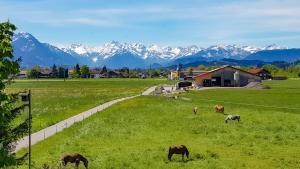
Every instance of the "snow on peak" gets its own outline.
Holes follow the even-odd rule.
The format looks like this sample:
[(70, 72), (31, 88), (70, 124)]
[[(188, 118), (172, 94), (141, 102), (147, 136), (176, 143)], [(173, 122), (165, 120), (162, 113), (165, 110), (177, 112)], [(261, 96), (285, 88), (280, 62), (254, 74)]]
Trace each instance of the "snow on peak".
[(275, 44), (272, 44), (267, 46), (261, 49), (266, 50), (272, 50), (283, 49), (287, 49), (287, 47), (285, 47), (279, 46)]
[(117, 41), (112, 41), (101, 46), (91, 47), (80, 44), (74, 44), (67, 48), (60, 48), (64, 51), (70, 53), (74, 52), (82, 56), (90, 56), (93, 62), (97, 62), (99, 60), (106, 59), (113, 56), (117, 54), (126, 52), (131, 53), (144, 59), (152, 59), (156, 60), (159, 59), (168, 60), (172, 60), (181, 57), (192, 55), (201, 52), (204, 57), (210, 58), (214, 57), (221, 58), (229, 58), (242, 59), (248, 55), (262, 50), (266, 50), (283, 49), (283, 48), (276, 45), (270, 45), (266, 47), (262, 48), (255, 47), (251, 46), (234, 45), (227, 45), (223, 44), (215, 45), (205, 48), (201, 48), (195, 45), (184, 47), (178, 47), (162, 46), (154, 44), (147, 46), (140, 43), (121, 43)]
[(87, 55), (93, 53), (103, 57), (103, 59), (106, 59), (118, 53), (127, 52), (129, 52), (138, 56), (139, 56), (144, 59), (153, 58), (169, 59), (173, 59), (181, 56), (190, 55), (195, 53), (199, 51), (199, 48), (196, 46), (190, 46), (185, 48), (183, 47), (162, 47), (158, 45), (155, 44), (147, 46), (144, 45), (139, 43), (120, 43), (116, 41), (112, 41), (110, 42), (105, 44), (101, 46), (92, 47), (88, 47), (81, 44), (74, 44), (67, 48), (60, 48), (67, 52), (74, 52), (80, 55)]
[(37, 41), (30, 33), (24, 32), (20, 32), (15, 34), (14, 35), (12, 39), (12, 41), (16, 41), (20, 39), (25, 39), (31, 41)]

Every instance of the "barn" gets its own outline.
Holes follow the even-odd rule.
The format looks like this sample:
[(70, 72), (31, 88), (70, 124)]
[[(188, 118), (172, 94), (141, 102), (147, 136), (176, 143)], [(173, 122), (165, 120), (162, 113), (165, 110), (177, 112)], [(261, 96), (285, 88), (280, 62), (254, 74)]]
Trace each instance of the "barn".
[(235, 67), (229, 66), (224, 66), (210, 71), (206, 73), (198, 75), (194, 77), (195, 81), (195, 85), (199, 87), (209, 87), (213, 86), (226, 87), (239, 87), (246, 86), (248, 83), (253, 82), (260, 82), (261, 78), (251, 73)]

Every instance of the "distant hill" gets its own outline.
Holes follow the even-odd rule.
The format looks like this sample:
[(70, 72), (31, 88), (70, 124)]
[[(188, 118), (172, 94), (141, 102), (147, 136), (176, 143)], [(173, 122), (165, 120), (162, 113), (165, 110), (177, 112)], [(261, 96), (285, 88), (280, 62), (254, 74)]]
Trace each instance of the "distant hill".
[[(253, 60), (244, 60), (228, 59), (224, 58), (224, 59), (212, 61), (204, 61), (206, 60), (201, 61), (197, 61), (184, 64), (182, 64), (182, 67), (185, 68), (192, 67), (196, 67), (200, 65), (211, 66), (220, 66), (224, 65), (239, 66), (247, 66), (260, 67), (267, 64), (271, 64), (276, 66), (278, 67), (282, 67), (289, 66), (290, 64), (290, 63), (282, 61), (264, 62), (265, 61)], [(171, 69), (176, 69), (177, 65), (178, 64), (174, 64), (172, 65), (167, 66), (164, 68)]]
[(274, 50), (269, 50), (259, 51), (248, 56), (244, 59), (251, 60), (259, 60), (267, 62), (277, 61), (281, 61), (292, 62), (298, 60), (300, 60), (300, 49), (278, 49)]

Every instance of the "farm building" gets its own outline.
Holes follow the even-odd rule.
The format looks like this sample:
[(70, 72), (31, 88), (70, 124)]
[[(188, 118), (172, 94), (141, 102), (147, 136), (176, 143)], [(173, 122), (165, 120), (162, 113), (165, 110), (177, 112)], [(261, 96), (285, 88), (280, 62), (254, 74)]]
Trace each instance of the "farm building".
[(272, 76), (270, 72), (262, 68), (253, 68), (255, 69), (251, 69), (247, 71), (254, 75), (261, 77), (262, 80), (272, 79)]
[(182, 69), (178, 66), (176, 70), (175, 71), (171, 71), (169, 78), (172, 80), (194, 80), (193, 78), (198, 75), (200, 75), (208, 72), (209, 71), (199, 70), (192, 70), (194, 69), (186, 70), (180, 70)]
[(257, 82), (261, 81), (261, 78), (246, 71), (230, 66), (223, 66), (223, 67), (216, 69), (210, 71), (203, 74), (198, 75), (194, 77), (196, 86), (207, 87), (214, 86), (229, 87), (233, 87), (246, 86), (248, 83), (253, 82)]

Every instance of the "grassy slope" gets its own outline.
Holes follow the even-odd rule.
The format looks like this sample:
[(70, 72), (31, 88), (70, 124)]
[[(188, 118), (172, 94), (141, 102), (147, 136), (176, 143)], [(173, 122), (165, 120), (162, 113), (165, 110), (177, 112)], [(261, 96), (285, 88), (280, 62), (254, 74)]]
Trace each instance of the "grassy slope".
[(36, 131), (51, 125), (57, 122), (94, 107), (100, 104), (117, 98), (139, 94), (146, 89), (151, 86), (162, 83), (167, 83), (168, 81), (164, 79), (81, 79), (79, 80), (68, 80), (65, 82), (61, 80), (20, 80), (10, 86), (9, 91), (18, 91), (26, 89), (31, 89), (33, 94), (32, 98), (33, 118), (33, 130)]
[[(243, 104), (247, 103), (271, 106), (300, 108), (300, 81), (281, 81), (265, 82), (272, 86), (272, 90), (211, 90), (184, 94), (180, 96), (191, 99), (190, 101), (181, 99), (175, 100), (162, 97), (141, 97), (118, 104), (84, 121), (45, 141), (33, 146), (33, 159), (37, 167), (46, 162), (55, 164), (62, 154), (69, 152), (79, 152), (87, 156), (90, 161), (90, 168), (170, 168), (247, 168), (251, 169), (272, 168), (300, 168), (300, 146), (300, 109), (270, 108), (258, 106), (248, 106)], [(168, 146), (174, 144), (186, 144), (191, 151), (191, 160), (185, 163), (181, 162), (180, 156), (174, 156), (174, 162), (167, 162), (167, 152)], [(224, 123), (224, 116), (213, 112), (213, 104), (224, 103), (226, 112), (234, 114), (240, 114), (242, 119), (240, 123)], [(192, 113), (193, 106), (198, 106), (200, 114), (195, 117)], [(218, 101), (204, 101), (205, 99), (216, 100)]]

